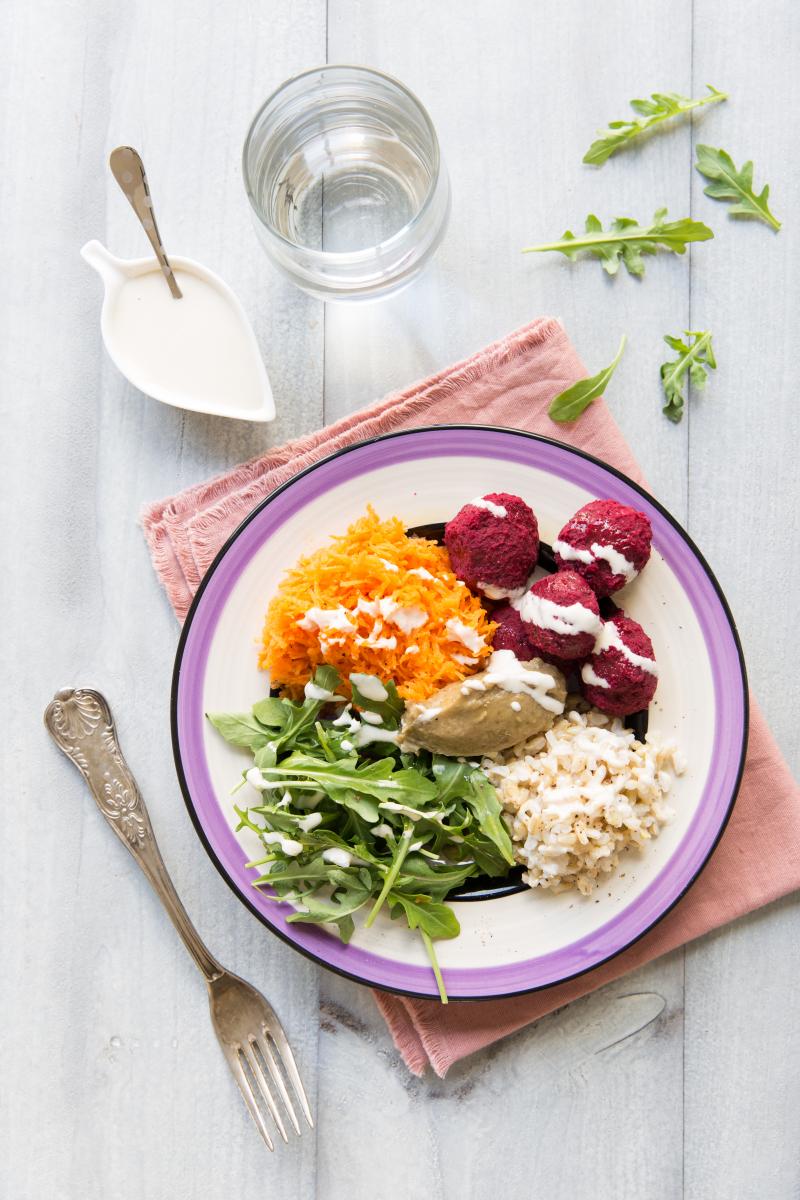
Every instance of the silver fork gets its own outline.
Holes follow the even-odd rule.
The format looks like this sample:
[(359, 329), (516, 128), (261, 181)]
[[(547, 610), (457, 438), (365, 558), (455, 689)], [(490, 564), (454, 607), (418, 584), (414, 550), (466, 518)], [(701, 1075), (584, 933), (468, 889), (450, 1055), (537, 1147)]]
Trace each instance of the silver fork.
[(192, 924), (176, 892), (160, 854), (146, 808), (135, 781), (121, 753), (112, 714), (104, 696), (92, 689), (60, 690), (47, 707), (43, 720), (52, 738), (83, 775), (103, 816), (144, 872), (207, 983), (212, 1022), (221, 1047), (254, 1122), (270, 1151), (275, 1148), (264, 1110), (270, 1114), (283, 1141), (289, 1141), (276, 1092), (297, 1135), (302, 1132), (286, 1082), (291, 1084), (309, 1127), (314, 1127), (310, 1108), (292, 1052), (278, 1018), (265, 997), (243, 979), (225, 970), (207, 949)]

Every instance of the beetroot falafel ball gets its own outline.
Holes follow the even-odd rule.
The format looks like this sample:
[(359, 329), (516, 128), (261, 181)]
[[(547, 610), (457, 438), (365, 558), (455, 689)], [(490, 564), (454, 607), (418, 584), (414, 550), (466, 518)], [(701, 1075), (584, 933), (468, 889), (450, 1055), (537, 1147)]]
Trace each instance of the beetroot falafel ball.
[(642, 569), (649, 559), (651, 548), (651, 528), (649, 520), (645, 514), (613, 500), (595, 500), (583, 506), (563, 527), (553, 545), (557, 565), (579, 572), (599, 596), (607, 596), (629, 583)]
[(498, 626), (493, 635), (492, 644), (494, 650), (511, 650), (520, 661), (528, 662), (538, 655), (528, 636), (528, 628), (522, 620), (518, 611), (508, 603), (499, 607), (492, 613), (491, 618)]
[(656, 690), (658, 674), (651, 640), (638, 623), (620, 611), (604, 623), (593, 653), (581, 669), (583, 693), (587, 701), (605, 713), (617, 716), (624, 716), (647, 708)]
[(490, 493), (465, 505), (445, 527), (444, 540), (455, 573), (467, 586), (491, 599), (502, 599), (524, 587), (536, 564), (539, 548), (538, 523), (533, 511), (520, 497), (503, 493)]
[(521, 618), (527, 638), (539, 654), (543, 654), (567, 661), (585, 657), (593, 652), (595, 641), (602, 628), (597, 597), (582, 576), (571, 570), (563, 570), (538, 580), (515, 604)]

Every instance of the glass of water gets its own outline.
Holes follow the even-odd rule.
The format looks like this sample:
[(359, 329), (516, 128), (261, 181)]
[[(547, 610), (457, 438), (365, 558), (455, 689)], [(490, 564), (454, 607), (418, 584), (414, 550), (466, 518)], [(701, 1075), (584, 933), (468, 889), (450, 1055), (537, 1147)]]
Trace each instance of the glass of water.
[(450, 187), (431, 118), (415, 96), (400, 82), (377, 71), (351, 66), (325, 66), (291, 78), (269, 97), (252, 121), (243, 150), (244, 180), (259, 237), (273, 262), (298, 286), (321, 299), (368, 299), (394, 292), (412, 280), (431, 257), (444, 236), (450, 205)]

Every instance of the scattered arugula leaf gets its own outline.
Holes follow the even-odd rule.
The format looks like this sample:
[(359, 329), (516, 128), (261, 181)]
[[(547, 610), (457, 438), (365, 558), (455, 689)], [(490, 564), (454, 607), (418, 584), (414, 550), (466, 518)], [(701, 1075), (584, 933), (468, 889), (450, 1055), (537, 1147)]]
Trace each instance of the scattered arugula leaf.
[(684, 331), (685, 339), (695, 339), (691, 342), (668, 335), (663, 338), (670, 348), (678, 353), (678, 359), (663, 363), (660, 369), (661, 382), (667, 401), (662, 411), (672, 422), (677, 423), (682, 419), (685, 401), (683, 389), (684, 379), (687, 375), (692, 386), (701, 390), (705, 387), (710, 369), (717, 369), (712, 346), (712, 335), (710, 331)]
[(753, 163), (749, 160), (738, 170), (729, 154), (725, 150), (705, 145), (696, 145), (697, 154), (696, 169), (706, 178), (712, 181), (704, 190), (705, 195), (715, 199), (735, 201), (728, 212), (734, 216), (754, 217), (766, 223), (777, 232), (781, 227), (781, 223), (768, 208), (769, 185), (765, 184), (760, 194), (756, 195), (753, 189)]
[(586, 164), (601, 165), (622, 146), (630, 143), (660, 123), (671, 120), (692, 110), (726, 100), (728, 95), (707, 84), (709, 95), (694, 99), (670, 92), (662, 93), (652, 92), (650, 99), (635, 99), (630, 101), (630, 106), (639, 116), (634, 119), (609, 122), (607, 129), (599, 131), (599, 137), (592, 144), (582, 160)]
[[(354, 914), (369, 904), (368, 926), (385, 903), (392, 918), (404, 918), (423, 940), (444, 1003), (447, 997), (432, 941), (457, 936), (460, 928), (455, 913), (444, 903), (449, 892), (482, 872), (505, 876), (514, 859), (496, 792), (484, 774), (472, 765), (425, 752), (411, 756), (396, 746), (395, 735), (404, 706), (392, 683), (384, 683), (386, 699), (374, 703), (351, 681), (353, 700), (347, 714), (357, 723), (359, 708), (379, 714), (387, 740), (358, 745), (358, 730), (328, 717), (333, 702), (313, 698), (322, 691), (331, 695), (340, 681), (335, 669), (318, 668), (311, 693), (301, 703), (272, 697), (257, 702), (251, 714), (212, 714), (209, 718), (224, 738), (252, 752), (259, 773), (246, 782), (261, 790), (258, 802), (235, 808), (240, 826), (261, 839), (265, 852), (248, 865), (263, 869), (254, 886), (269, 888), (276, 901), (294, 905), (289, 921), (313, 923), (336, 931), (344, 942), (354, 934)], [(371, 731), (380, 728), (373, 723), (362, 727)]]
[(555, 422), (566, 422), (576, 420), (593, 401), (602, 395), (622, 356), (628, 338), (623, 334), (617, 354), (611, 363), (596, 374), (588, 378), (578, 381), (557, 395), (550, 404), (548, 414)]
[(600, 259), (604, 270), (611, 275), (617, 274), (621, 261), (632, 276), (644, 275), (643, 255), (656, 253), (659, 247), (674, 253), (683, 254), (689, 242), (710, 240), (714, 236), (712, 230), (701, 222), (686, 218), (666, 223), (667, 208), (656, 210), (651, 227), (642, 227), (633, 219), (625, 217), (614, 218), (608, 231), (604, 231), (600, 220), (592, 213), (586, 218), (584, 234), (577, 236), (567, 229), (559, 241), (527, 247), (522, 253), (553, 251), (560, 252), (572, 261), (583, 250)]

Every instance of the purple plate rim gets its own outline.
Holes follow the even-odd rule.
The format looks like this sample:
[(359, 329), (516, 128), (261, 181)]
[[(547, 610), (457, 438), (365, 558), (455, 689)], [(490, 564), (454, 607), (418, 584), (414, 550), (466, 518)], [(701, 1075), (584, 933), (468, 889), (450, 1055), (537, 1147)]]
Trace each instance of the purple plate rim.
[[(548, 470), (591, 491), (629, 492), (657, 517), (653, 544), (671, 540), (683, 556), (668, 562), (692, 602), (708, 650), (714, 684), (716, 715), (712, 764), (694, 820), (682, 840), (658, 875), (633, 902), (590, 934), (537, 958), (487, 967), (447, 969), (443, 973), (451, 1000), (485, 1000), (530, 993), (565, 982), (598, 968), (635, 944), (671, 911), (698, 878), (716, 848), (733, 810), (744, 770), (749, 728), (749, 703), (745, 663), (738, 632), (724, 593), (705, 559), (688, 534), (662, 504), (622, 472), (586, 452), (551, 438), (521, 430), (485, 425), (432, 425), (380, 435), (345, 446), (301, 471), (260, 502), (228, 538), (204, 576), (187, 614), (177, 649), (171, 691), (171, 723), (173, 752), (179, 782), (192, 823), (212, 862), (242, 903), (277, 936), (317, 963), (356, 982), (396, 994), (423, 999), (437, 998), (428, 967), (399, 962), (355, 946), (345, 946), (315, 926), (287, 923), (281, 907), (254, 890), (244, 867), (246, 855), (225, 819), (213, 789), (203, 753), (186, 755), (186, 742), (202, 750), (203, 710), (190, 699), (201, 688), (216, 616), (247, 563), (273, 529), (251, 538), (254, 520), (321, 469), (335, 476), (326, 486), (338, 486), (336, 464), (354, 454), (396, 442), (389, 463), (437, 456), (498, 457), (497, 441), (513, 444), (517, 454), (506, 447), (509, 457), (535, 469)], [(715, 625), (705, 607), (697, 605), (685, 577), (691, 574), (698, 594), (705, 589), (717, 604)], [(561, 458), (564, 471), (529, 459), (531, 444), (555, 460)], [(273, 527), (312, 499), (301, 485), (297, 503), (273, 522)], [(367, 457), (358, 471), (345, 471), (347, 477), (388, 465)], [(595, 470), (615, 486), (596, 490), (590, 479)], [(717, 656), (727, 652), (728, 687), (720, 689), (722, 666)], [(232, 564), (228, 557), (237, 546), (245, 561)], [(631, 926), (618, 943), (613, 940), (621, 926)], [(715, 648), (713, 635), (731, 644)], [(739, 687), (732, 696), (731, 679), (738, 677)], [(721, 712), (732, 725), (721, 730)], [(738, 758), (733, 760), (733, 742), (738, 744)], [(414, 448), (403, 453), (404, 442), (411, 442)], [(469, 444), (477, 433), (481, 437), (477, 445)]]

